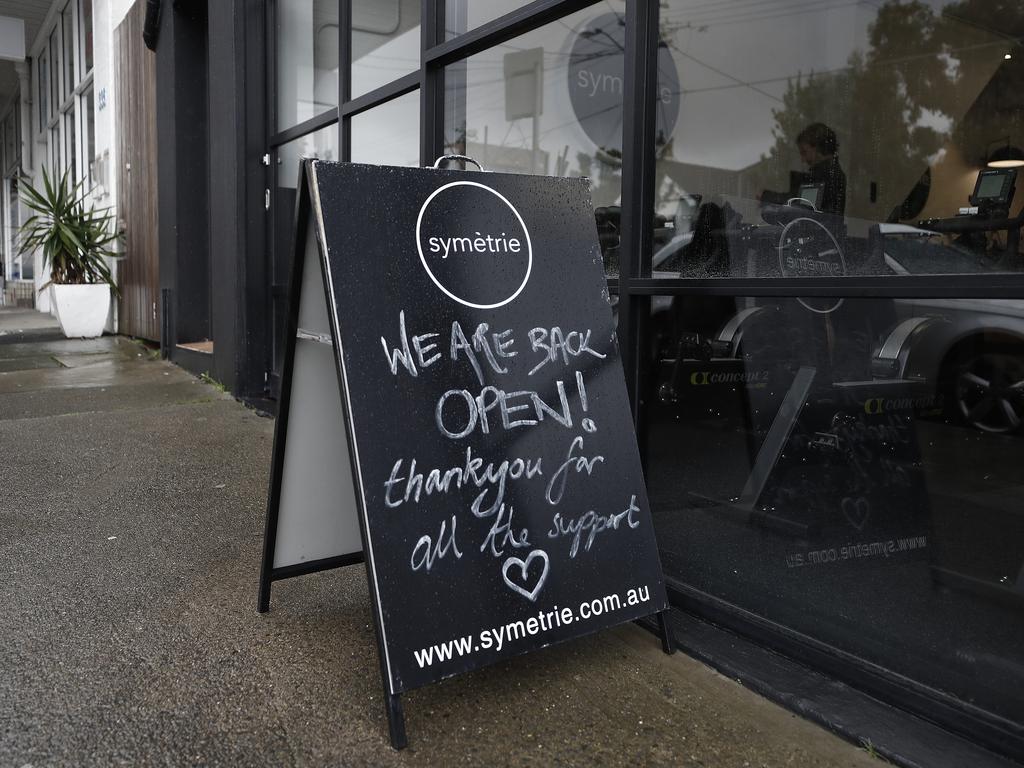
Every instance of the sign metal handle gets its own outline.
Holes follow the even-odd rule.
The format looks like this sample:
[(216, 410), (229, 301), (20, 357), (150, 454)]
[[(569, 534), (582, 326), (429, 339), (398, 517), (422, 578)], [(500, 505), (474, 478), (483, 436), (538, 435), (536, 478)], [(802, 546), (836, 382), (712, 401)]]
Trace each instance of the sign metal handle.
[(459, 154), (447, 154), (438, 157), (433, 166), (434, 169), (440, 169), (442, 161), (452, 161), (454, 160), (473, 163), (481, 172), (487, 172), (480, 163), (471, 157)]

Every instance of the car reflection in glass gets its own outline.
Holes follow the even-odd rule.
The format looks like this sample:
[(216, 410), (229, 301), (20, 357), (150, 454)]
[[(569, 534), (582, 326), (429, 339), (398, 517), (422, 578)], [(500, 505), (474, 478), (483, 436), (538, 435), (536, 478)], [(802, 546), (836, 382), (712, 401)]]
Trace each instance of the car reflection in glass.
[[(900, 322), (875, 354), (874, 371), (902, 378), (935, 381), (937, 394), (946, 404), (945, 415), (988, 433), (1019, 433), (1024, 417), (1024, 301), (1013, 299), (898, 299), (894, 302)], [(880, 224), (886, 267), (894, 274), (972, 274), (1003, 271), (999, 262), (973, 249), (943, 242), (942, 237), (926, 230), (900, 224)]]
[[(1018, 434), (1024, 424), (1024, 301), (1013, 299), (894, 299), (896, 323), (880, 339), (871, 362), (872, 375), (877, 379), (916, 381), (931, 388), (931, 402), (943, 403), (941, 410), (928, 413), (988, 433)], [(905, 224), (872, 224), (860, 227), (868, 236), (840, 238), (846, 252), (840, 260), (844, 274), (877, 275), (958, 275), (1007, 272), (1010, 267), (1004, 260), (952, 242), (937, 233)], [(707, 257), (696, 262), (682, 258), (695, 242), (696, 220), (692, 231), (675, 234), (671, 227), (661, 230), (660, 245), (652, 256), (653, 277), (678, 278), (781, 276), (774, 259), (744, 257), (741, 265), (735, 254), (752, 251), (759, 237), (761, 251), (772, 251), (772, 237), (781, 238), (783, 230), (776, 226), (750, 226), (727, 204), (725, 217), (715, 222), (723, 228), (712, 235), (704, 233)], [(655, 357), (672, 356), (675, 350), (665, 349), (665, 335), (670, 334), (673, 297), (664, 296), (652, 298), (652, 332), (663, 335), (662, 343), (654, 341)], [(736, 333), (730, 318), (706, 342), (717, 349)], [(721, 255), (722, 245), (733, 257)]]

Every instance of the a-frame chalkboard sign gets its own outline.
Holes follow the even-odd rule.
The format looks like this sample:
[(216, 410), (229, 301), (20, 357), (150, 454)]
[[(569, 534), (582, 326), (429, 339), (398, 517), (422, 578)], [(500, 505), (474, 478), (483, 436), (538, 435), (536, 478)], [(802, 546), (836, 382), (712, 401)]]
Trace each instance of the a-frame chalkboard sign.
[(631, 620), (657, 614), (665, 652), (673, 652), (666, 597), (594, 225), (588, 180), (476, 172), (343, 164), (310, 160), (303, 163), (299, 189), (283, 378), (274, 445), (258, 610), (267, 611), (273, 580), (365, 561), (367, 570), (393, 747), (407, 743), (399, 694), (413, 688)]

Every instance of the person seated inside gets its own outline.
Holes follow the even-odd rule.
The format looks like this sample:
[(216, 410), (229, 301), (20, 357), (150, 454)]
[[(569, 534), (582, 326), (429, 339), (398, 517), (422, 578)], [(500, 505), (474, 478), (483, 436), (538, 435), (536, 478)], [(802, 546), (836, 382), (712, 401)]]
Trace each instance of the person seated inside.
[[(844, 216), (846, 199), (846, 176), (840, 165), (838, 154), (839, 143), (835, 132), (823, 123), (813, 123), (802, 130), (795, 140), (802, 161), (807, 167), (800, 184), (820, 184), (822, 189), (815, 206), (818, 211), (840, 217)], [(757, 198), (764, 204), (773, 204), (784, 205), (791, 197), (795, 196), (795, 191), (784, 193), (765, 190)]]

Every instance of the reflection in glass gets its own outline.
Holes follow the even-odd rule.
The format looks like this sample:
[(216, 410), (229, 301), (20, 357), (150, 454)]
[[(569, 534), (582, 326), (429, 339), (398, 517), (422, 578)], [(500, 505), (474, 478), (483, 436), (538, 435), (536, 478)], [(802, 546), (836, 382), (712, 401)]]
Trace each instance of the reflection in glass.
[(670, 576), (717, 598), (1012, 720), (1024, 707), (1024, 519), (1024, 482), (1019, 471), (1024, 445), (1024, 300), (759, 299), (683, 296), (652, 299), (651, 375), (645, 416), (649, 462), (647, 478), (664, 568)]
[(622, 142), (625, 22), (622, 2), (612, 2), (568, 16), (445, 69), (445, 136), (447, 153), (468, 155), (492, 171), (590, 178), (599, 238), (608, 274), (618, 274), (618, 254), (621, 216)]
[(39, 58), (38, 75), (38, 110), (39, 108), (38, 126), (39, 130), (43, 130), (49, 121), (48, 101), (49, 84), (48, 57), (45, 53)]
[(277, 131), (281, 131), (310, 119), (336, 106), (338, 98), (339, 40), (337, 0), (281, 0), (276, 6)]
[(66, 99), (71, 93), (77, 81), (74, 72), (74, 28), (72, 23), (73, 3), (69, 1), (63, 11), (60, 27), (63, 32), (63, 60), (65, 72), (63, 98)]
[(352, 4), (352, 72), (351, 93), (354, 98), (419, 69), (421, 0), (354, 0)]
[(276, 160), (278, 167), (278, 188), (295, 190), (298, 177), (300, 159), (313, 158), (336, 161), (340, 159), (338, 140), (338, 124), (333, 124), (280, 146), (276, 151)]
[(444, 10), (445, 28), (445, 39), (449, 40), (488, 22), (492, 21), (514, 10), (527, 4), (531, 0), (446, 0)]
[(94, 184), (93, 167), (95, 156), (95, 113), (93, 101), (94, 90), (91, 84), (88, 89), (83, 93), (82, 102), (84, 109), (85, 130), (86, 138), (86, 155), (84, 162), (88, 188)]
[(73, 182), (77, 182), (80, 177), (77, 166), (76, 148), (75, 109), (72, 107), (63, 113), (64, 133), (65, 144), (63, 161), (66, 163), (66, 167), (70, 172), (69, 177)]
[(80, 41), (79, 40), (81, 58), (80, 67), (83, 76), (92, 69), (94, 56), (93, 47), (93, 35), (92, 0), (80, 0), (79, 11)]
[(48, 48), (48, 56), (51, 66), (50, 91), (50, 98), (49, 113), (55, 117), (59, 109), (61, 88), (60, 45), (60, 29), (58, 24), (51, 33)]
[[(1024, 88), (1024, 60), (1007, 30), (1024, 28), (1024, 6), (1012, 3), (993, 15), (993, 3), (976, 0), (914, 4), (900, 2), (824, 4), (771, 0), (736, 10), (696, 0), (668, 0), (660, 15), (655, 246), (650, 265), (655, 275), (697, 277), (892, 275), (1013, 271), (1022, 269), (1019, 235), (1024, 194), (987, 195), (981, 178), (993, 161), (1012, 177), (1024, 166), (1024, 120), (1010, 95)], [(718, 207), (706, 215), (720, 218), (717, 241), (728, 246), (727, 258), (692, 245), (696, 220), (706, 204)], [(815, 235), (813, 246), (794, 256), (789, 250), (794, 240), (786, 227), (799, 218)]]
[(355, 115), (351, 120), (351, 162), (405, 166), (419, 166), (419, 93), (414, 91), (376, 107), (366, 112)]

